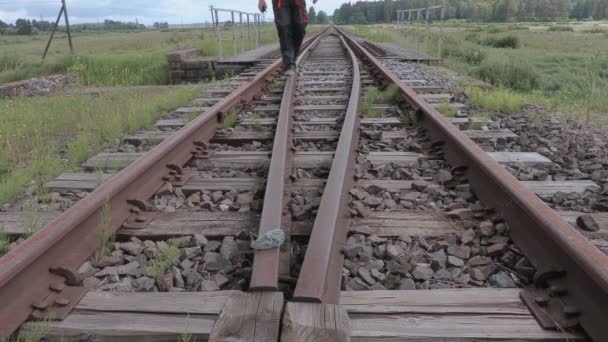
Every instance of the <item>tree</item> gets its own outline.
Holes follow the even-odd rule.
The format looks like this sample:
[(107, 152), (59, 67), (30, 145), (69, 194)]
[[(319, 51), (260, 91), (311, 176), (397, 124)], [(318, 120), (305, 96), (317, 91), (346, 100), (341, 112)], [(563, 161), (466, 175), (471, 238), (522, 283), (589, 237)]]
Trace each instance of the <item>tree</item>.
[(317, 22), (317, 15), (315, 10), (313, 6), (310, 6), (308, 13), (308, 19), (310, 24), (316, 24)]
[(1, 20), (0, 21), (0, 33), (4, 33), (9, 26), (7, 25), (9, 24), (7, 24)]
[(30, 21), (25, 19), (17, 19), (16, 23), (15, 24), (18, 36), (19, 35), (30, 35), (32, 32), (32, 25)]
[(329, 19), (327, 14), (323, 11), (319, 11), (316, 18), (318, 24), (327, 24), (329, 23)]

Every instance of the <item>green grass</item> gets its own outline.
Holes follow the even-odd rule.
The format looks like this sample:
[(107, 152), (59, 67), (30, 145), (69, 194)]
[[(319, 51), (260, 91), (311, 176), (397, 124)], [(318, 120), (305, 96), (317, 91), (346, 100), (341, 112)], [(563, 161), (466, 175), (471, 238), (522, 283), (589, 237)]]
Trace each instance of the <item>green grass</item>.
[(0, 203), (6, 202), (22, 192), (25, 187), (34, 184), (38, 190), (42, 192), (44, 182), (62, 172), (73, 170), (97, 151), (112, 142), (125, 132), (131, 132), (143, 127), (151, 126), (158, 117), (173, 109), (186, 104), (200, 91), (200, 87), (182, 86), (139, 89), (123, 89), (106, 91), (97, 96), (78, 93), (67, 96), (10, 99), (0, 102), (0, 190)]
[[(188, 48), (200, 48), (204, 57), (217, 57), (218, 48), (215, 34), (212, 29), (189, 29), (160, 31), (148, 30), (136, 32), (115, 32), (75, 33), (73, 37), (75, 52), (75, 56), (70, 55), (65, 34), (56, 35), (45, 61), (41, 61), (41, 56), (48, 38), (47, 34), (27, 36), (0, 36), (0, 84), (60, 72), (73, 71), (78, 73), (83, 84), (88, 85), (162, 85), (168, 83), (167, 66), (165, 59), (165, 54), (172, 51)], [(260, 44), (269, 44), (279, 40), (274, 26), (266, 25), (261, 30)], [(224, 42), (223, 52), (224, 56), (232, 56), (233, 48), (232, 43)], [(227, 27), (224, 31), (225, 37), (231, 36), (231, 32)]]
[(372, 86), (368, 88), (365, 96), (360, 106), (360, 110), (363, 115), (367, 117), (379, 117), (384, 110), (378, 110), (373, 108), (373, 105), (382, 104), (394, 104), (398, 99), (400, 92), (399, 88), (395, 85), (391, 85), (382, 91), (376, 87)]
[(228, 114), (224, 116), (221, 126), (221, 128), (233, 128), (236, 124), (238, 118), (237, 115), (237, 111), (233, 109), (231, 110), (230, 110)]
[(567, 26), (555, 25), (557, 26), (552, 26), (547, 29), (547, 31), (552, 32), (574, 32), (574, 30), (572, 27), (568, 26)]
[(490, 90), (485, 90), (475, 87), (467, 87), (465, 91), (471, 102), (478, 107), (484, 110), (507, 113), (511, 113), (521, 111), (524, 106), (532, 100), (519, 93), (506, 89), (501, 88)]
[(0, 256), (5, 254), (9, 251), (10, 239), (7, 233), (0, 230)]
[(455, 117), (457, 113), (457, 111), (454, 107), (450, 106), (449, 102), (445, 101), (440, 103), (437, 107), (437, 111), (447, 117)]
[[(593, 33), (608, 30), (608, 22), (595, 22), (566, 26), (574, 30), (548, 29), (557, 26), (543, 23), (491, 24), (493, 25), (455, 21), (447, 23), (444, 30), (446, 38), (442, 48), (442, 56), (447, 67), (456, 71), (481, 79), (499, 87), (499, 91), (507, 90), (512, 93), (508, 96), (521, 95), (531, 101), (542, 104), (548, 109), (589, 117), (605, 117), (608, 112), (608, 39), (608, 35)], [(416, 44), (413, 38), (413, 29), (404, 29), (394, 25), (369, 25), (348, 27), (356, 33), (372, 40), (389, 42), (409, 48), (415, 48)], [(419, 27), (418, 47), (433, 56), (437, 54), (438, 26), (433, 26), (428, 46), (423, 43), (423, 28)], [(498, 41), (505, 37), (510, 38), (497, 45), (518, 46), (518, 49), (505, 48), (483, 45), (489, 41)], [(505, 104), (492, 107), (505, 108)]]
[(173, 244), (169, 244), (169, 246), (158, 250), (158, 251), (152, 260), (148, 264), (144, 269), (145, 275), (153, 279), (157, 279), (166, 273), (170, 268), (173, 265), (178, 261), (181, 255), (181, 252), (179, 248)]

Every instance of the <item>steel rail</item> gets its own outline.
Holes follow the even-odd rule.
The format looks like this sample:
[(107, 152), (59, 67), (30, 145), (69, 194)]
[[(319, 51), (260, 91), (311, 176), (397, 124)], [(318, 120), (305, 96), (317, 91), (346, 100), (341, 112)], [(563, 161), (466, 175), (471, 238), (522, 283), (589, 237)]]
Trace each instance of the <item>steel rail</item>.
[[(108, 181), (51, 222), (19, 246), (0, 258), (0, 302), (3, 306), (0, 310), (0, 337), (7, 337), (21, 325), (34, 311), (36, 307), (52, 307), (56, 300), (61, 299), (58, 304), (64, 306), (68, 290), (65, 285), (76, 286), (77, 282), (65, 276), (65, 272), (57, 272), (57, 268), (75, 270), (98, 248), (100, 236), (99, 228), (102, 217), (102, 206), (109, 205), (111, 209), (110, 219), (111, 227), (120, 227), (122, 223), (137, 212), (137, 207), (128, 204), (135, 200), (144, 201), (154, 194), (163, 183), (175, 165), (182, 166), (214, 136), (216, 129), (224, 114), (242, 101), (249, 100), (263, 88), (267, 79), (281, 67), (282, 62), (278, 59), (262, 71), (250, 82), (241, 86), (224, 99), (196, 118), (117, 174)], [(324, 31), (321, 31), (305, 41), (306, 46)]]
[(405, 100), (416, 109), (419, 116), (419, 122), (435, 142), (442, 147), (447, 161), (458, 171), (464, 171), (476, 195), (484, 202), (500, 213), (509, 226), (512, 239), (521, 249), (538, 271), (537, 285), (548, 288), (545, 298), (533, 298), (545, 306), (540, 311), (549, 311), (553, 314), (567, 319), (576, 318), (587, 334), (595, 341), (608, 341), (608, 329), (605, 324), (608, 313), (608, 257), (565, 221), (560, 216), (493, 159), (474, 142), (427, 103), (355, 40), (339, 29), (361, 57), (368, 61), (385, 79), (398, 86)]
[[(284, 229), (286, 236), (289, 232), (289, 219), (286, 208), (289, 195), (286, 184), (291, 173), (292, 155), (292, 123), (297, 79), (297, 75), (292, 75), (287, 77), (284, 91), (282, 97), (273, 144), (272, 156), (269, 168), (263, 207), (258, 234), (261, 235), (278, 228)], [(280, 256), (280, 247), (264, 250), (255, 250), (250, 283), (250, 289), (254, 291), (278, 291)], [(318, 44), (322, 36), (321, 34), (307, 47), (303, 50), (296, 61), (297, 67), (301, 64)]]
[(361, 83), (359, 66), (355, 55), (344, 39), (340, 37), (344, 47), (347, 51), (352, 63), (353, 71), (353, 80), (349, 102), (331, 168), (315, 220), (294, 294), (294, 300), (332, 304), (338, 304), (342, 270), (343, 256), (340, 246), (346, 238), (349, 220), (347, 209), (349, 198), (348, 194), (354, 183), (353, 177), (355, 160), (358, 143), (360, 118), (359, 113), (359, 104), (361, 92)]

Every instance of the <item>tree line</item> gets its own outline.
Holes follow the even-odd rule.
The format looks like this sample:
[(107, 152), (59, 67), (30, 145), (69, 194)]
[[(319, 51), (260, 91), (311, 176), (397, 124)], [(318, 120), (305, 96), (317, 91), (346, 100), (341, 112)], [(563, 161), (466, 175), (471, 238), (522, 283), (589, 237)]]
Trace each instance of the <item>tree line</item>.
[[(54, 23), (42, 20), (17, 19), (14, 24), (8, 24), (0, 20), (0, 34), (30, 35), (40, 32), (48, 32), (53, 30)], [(146, 29), (145, 25), (137, 23), (116, 21), (110, 20), (106, 20), (102, 23), (78, 24), (69, 26), (74, 32), (87, 31), (104, 30), (113, 31)], [(158, 23), (160, 28), (168, 27), (168, 23)], [(60, 27), (60, 30), (65, 30), (65, 27)]]
[(329, 16), (324, 11), (320, 11), (317, 13), (314, 7), (310, 6), (308, 13), (308, 16), (309, 24), (328, 24), (329, 22)]
[[(599, 20), (608, 18), (608, 0), (446, 0), (445, 19), (464, 19), (474, 21), (504, 22), (509, 21), (550, 21), (569, 18), (578, 20), (589, 19)], [(342, 4), (334, 13), (333, 19), (336, 24), (359, 24), (374, 23), (397, 20), (396, 10), (418, 8), (442, 4), (442, 0), (386, 0), (377, 2), (360, 1)], [(439, 18), (441, 11), (431, 11), (429, 19), (434, 20)], [(411, 14), (413, 19), (415, 14)]]

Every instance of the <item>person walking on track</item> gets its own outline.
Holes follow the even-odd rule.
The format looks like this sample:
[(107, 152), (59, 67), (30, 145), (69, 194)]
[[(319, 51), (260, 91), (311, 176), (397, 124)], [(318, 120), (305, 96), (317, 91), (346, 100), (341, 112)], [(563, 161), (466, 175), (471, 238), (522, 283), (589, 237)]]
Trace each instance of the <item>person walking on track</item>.
[[(278, 31), (280, 46), (285, 74), (289, 76), (295, 74), (295, 62), (297, 57), (306, 32), (306, 27), (308, 23), (305, 0), (272, 0), (273, 10), (275, 19), (275, 23)], [(265, 12), (267, 8), (266, 0), (258, 0), (258, 6), (260, 11)], [(314, 5), (318, 0), (313, 0)]]

